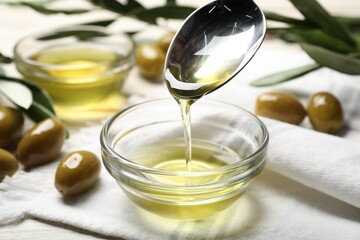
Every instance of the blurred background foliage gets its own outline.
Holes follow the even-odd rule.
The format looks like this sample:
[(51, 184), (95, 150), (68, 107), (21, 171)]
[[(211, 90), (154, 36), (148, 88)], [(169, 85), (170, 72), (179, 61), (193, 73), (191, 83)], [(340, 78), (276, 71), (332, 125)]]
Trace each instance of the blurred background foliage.
[[(293, 79), (323, 67), (327, 67), (346, 74), (355, 75), (360, 75), (360, 17), (333, 16), (328, 12), (315, 0), (289, 0), (300, 13), (303, 17), (301, 19), (285, 16), (275, 12), (264, 12), (268, 21), (280, 22), (286, 25), (284, 27), (276, 28), (268, 28), (267, 34), (287, 42), (300, 44), (301, 48), (316, 62), (313, 64), (303, 66), (266, 76), (256, 80), (251, 84), (255, 86), (266, 86), (275, 84)], [(159, 19), (185, 19), (195, 8), (188, 6), (178, 5), (176, 0), (167, 0), (163, 5), (151, 8), (147, 8), (139, 2), (135, 0), (129, 0), (122, 3), (116, 0), (83, 0), (90, 2), (92, 7), (84, 9), (79, 8), (73, 9), (58, 9), (50, 7), (52, 3), (60, 0), (40, 0), (35, 2), (12, 1), (6, 4), (17, 6), (27, 6), (43, 14), (80, 14), (88, 12), (98, 8), (108, 10), (121, 16), (131, 17), (150, 24), (157, 25)], [(113, 23), (117, 18), (91, 22), (84, 24), (102, 26), (107, 26)], [(0, 63), (11, 63), (11, 58), (0, 54)]]
[[(303, 50), (314, 60), (313, 64), (306, 65), (280, 72), (275, 73), (258, 79), (251, 83), (254, 86), (267, 86), (291, 80), (316, 70), (323, 67), (327, 67), (346, 74), (353, 75), (360, 75), (360, 17), (333, 16), (327, 11), (315, 0), (289, 0), (294, 7), (301, 13), (302, 17), (298, 18), (289, 17), (275, 12), (265, 12), (266, 17), (268, 22), (282, 23), (282, 27), (269, 27), (267, 33), (269, 36), (277, 38), (289, 43), (299, 44)], [(115, 0), (82, 0), (90, 3), (90, 7), (86, 8), (58, 9), (53, 7), (53, 3), (61, 0), (38, 0), (36, 1), (21, 1), (1, 2), (14, 7), (21, 6), (25, 6), (46, 15), (55, 14), (81, 14), (98, 9), (103, 9), (115, 13), (115, 17), (103, 20), (84, 23), (80, 24), (100, 26), (107, 27), (122, 17), (129, 17), (142, 21), (151, 25), (159, 25), (160, 19), (184, 19), (196, 9), (190, 6), (179, 5), (175, 0), (168, 0), (162, 5), (151, 8), (146, 7), (136, 0), (119, 1)], [(36, 110), (34, 116), (38, 115), (37, 111), (53, 114), (53, 110), (46, 94), (35, 86), (24, 83), (24, 86), (28, 88), (35, 96), (39, 96), (32, 107)], [(0, 53), (0, 80), (5, 81), (12, 81), (21, 84), (26, 81), (6, 76), (1, 67), (2, 64), (11, 64), (13, 59), (9, 56), (5, 56)], [(129, 34), (133, 34), (137, 32), (129, 32)]]

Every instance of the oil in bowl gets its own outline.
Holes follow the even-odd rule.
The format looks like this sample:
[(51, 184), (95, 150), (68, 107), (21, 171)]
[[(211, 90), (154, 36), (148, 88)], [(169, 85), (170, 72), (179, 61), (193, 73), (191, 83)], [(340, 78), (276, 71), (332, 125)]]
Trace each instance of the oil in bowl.
[(59, 29), (54, 31), (27, 36), (19, 41), (15, 47), (15, 59), (16, 67), (25, 79), (35, 83), (47, 91), (54, 102), (56, 111), (60, 118), (69, 122), (81, 122), (87, 120), (96, 120), (115, 113), (123, 108), (125, 104), (125, 99), (120, 93), (123, 84), (134, 63), (134, 44), (129, 36), (122, 34), (113, 34), (100, 27), (86, 26), (75, 26), (75, 27)]
[(268, 141), (268, 133), (263, 123), (254, 115), (236, 106), (216, 101), (202, 100), (193, 105), (192, 126), (192, 150), (191, 171), (187, 170), (186, 162), (183, 129), (180, 114), (173, 99), (163, 99), (146, 102), (129, 108), (111, 118), (105, 125), (101, 134), (102, 158), (105, 166), (127, 195), (135, 204), (149, 212), (165, 217), (180, 220), (192, 220), (203, 219), (216, 214), (232, 205), (243, 193), (250, 183), (261, 171), (265, 165), (266, 153)]

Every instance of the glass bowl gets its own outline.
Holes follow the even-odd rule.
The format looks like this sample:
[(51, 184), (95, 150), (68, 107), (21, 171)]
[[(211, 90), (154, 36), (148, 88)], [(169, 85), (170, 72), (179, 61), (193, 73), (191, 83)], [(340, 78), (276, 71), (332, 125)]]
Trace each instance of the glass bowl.
[(172, 99), (159, 99), (132, 106), (112, 117), (103, 127), (101, 135), (102, 159), (106, 168), (133, 202), (142, 208), (158, 215), (175, 219), (192, 220), (206, 218), (225, 209), (238, 199), (249, 184), (261, 171), (264, 167), (269, 137), (266, 127), (256, 116), (237, 106), (217, 101), (202, 99), (191, 106), (192, 148), (192, 171), (186, 171), (185, 155), (183, 131), (180, 110), (176, 102)]
[(125, 104), (124, 99), (119, 93), (130, 70), (134, 64), (134, 54), (135, 46), (131, 38), (124, 34), (108, 32), (105, 27), (85, 26), (73, 26), (35, 34), (27, 36), (19, 40), (14, 49), (14, 58), (17, 69), (26, 79), (40, 86), (48, 92), (54, 102), (56, 112), (62, 120), (73, 122), (97, 119), (114, 114), (123, 108)]

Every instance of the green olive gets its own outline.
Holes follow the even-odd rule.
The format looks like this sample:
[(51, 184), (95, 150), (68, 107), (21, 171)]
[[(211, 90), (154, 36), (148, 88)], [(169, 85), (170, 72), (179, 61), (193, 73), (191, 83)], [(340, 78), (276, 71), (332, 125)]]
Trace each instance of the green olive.
[(156, 45), (147, 44), (143, 44), (143, 45), (138, 46), (136, 52), (136, 62), (141, 74), (145, 77), (149, 79), (154, 79), (158, 78), (163, 74), (163, 70), (165, 58), (165, 53)]
[(97, 180), (99, 176), (100, 172), (101, 165), (99, 160), (97, 156), (93, 153), (88, 151), (76, 151), (66, 155), (60, 162), (57, 168), (55, 178), (55, 185), (58, 191), (65, 196), (69, 196), (76, 195), (90, 188)]
[(18, 169), (18, 163), (14, 155), (9, 152), (5, 150), (0, 148), (0, 181), (2, 181), (3, 180), (5, 176), (12, 176)]
[(167, 53), (168, 49), (175, 34), (173, 32), (169, 32), (171, 33), (168, 33), (164, 35), (157, 41), (157, 45), (161, 48), (164, 53)]
[(2, 148), (6, 148), (20, 138), (22, 133), (24, 122), (24, 118), (22, 113), (20, 110), (8, 107), (0, 107), (0, 147)]
[(284, 93), (276, 92), (271, 92), (267, 93), (264, 93), (257, 97), (255, 113), (258, 115), (285, 122), (298, 125), (302, 122), (306, 115), (306, 111), (300, 102), (295, 98), (291, 96)]
[(36, 124), (26, 132), (26, 133), (20, 141), (17, 148), (17, 152), (18, 160), (27, 168), (29, 168), (44, 164), (54, 160), (58, 155), (61, 150), (65, 137), (65, 130), (64, 126), (60, 121), (53, 119), (48, 118)]
[(339, 132), (343, 127), (344, 123), (343, 114), (342, 108), (340, 103), (336, 97), (330, 93), (326, 92), (320, 92), (313, 95), (310, 99), (308, 103), (308, 113), (310, 121), (314, 129), (318, 131), (326, 133), (335, 134)]

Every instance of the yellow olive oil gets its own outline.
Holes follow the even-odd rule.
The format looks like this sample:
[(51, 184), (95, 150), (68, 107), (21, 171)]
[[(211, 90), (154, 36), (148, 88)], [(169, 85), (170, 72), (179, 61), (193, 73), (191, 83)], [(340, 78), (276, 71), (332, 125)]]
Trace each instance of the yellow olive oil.
[[(164, 76), (167, 87), (170, 93), (179, 104), (183, 121), (186, 151), (186, 161), (187, 169), (191, 172), (191, 125), (190, 106), (199, 99), (205, 95), (217, 89), (230, 79), (236, 73), (238, 68), (244, 57), (244, 54), (240, 54), (232, 51), (228, 43), (234, 42), (239, 37), (235, 35), (224, 37), (214, 37), (211, 41), (203, 46), (199, 42), (193, 45), (199, 47), (198, 51), (194, 53), (188, 53), (186, 49), (180, 49), (184, 47), (179, 40), (175, 41), (170, 52), (167, 57), (167, 65), (165, 69)], [(181, 50), (181, 53), (177, 52)]]
[[(188, 171), (185, 163), (186, 153), (183, 138), (173, 138), (175, 139), (170, 139), (146, 146), (143, 146), (135, 152), (131, 153), (125, 157), (132, 160), (131, 161), (147, 167), (172, 171)], [(194, 160), (194, 165), (192, 171), (200, 171), (214, 169), (240, 161), (242, 156), (228, 147), (212, 142), (195, 138), (192, 142), (192, 160)], [(115, 144), (114, 150), (118, 150), (117, 144)], [(167, 178), (171, 176), (163, 176)]]
[(185, 158), (186, 168), (188, 171), (192, 171), (192, 148), (191, 127), (191, 117), (190, 112), (191, 100), (185, 99), (178, 99), (178, 103), (180, 107), (182, 120), (183, 126), (184, 135), (185, 153)]
[[(195, 101), (207, 94), (215, 90), (233, 77), (239, 70), (244, 59), (244, 51), (234, 51), (229, 43), (236, 43), (239, 37), (238, 35), (234, 35), (225, 37), (215, 36), (209, 42), (201, 40), (202, 41), (195, 43), (190, 47), (181, 42), (181, 38), (177, 39), (173, 42), (167, 57), (167, 63), (165, 69), (164, 76), (169, 91), (175, 99), (188, 99)], [(196, 49), (196, 52), (187, 52)]]
[[(194, 102), (202, 97), (207, 94), (215, 90), (222, 85), (231, 78), (237, 67), (235, 60), (222, 63), (216, 63), (219, 65), (211, 66), (202, 65), (202, 63), (207, 61), (194, 56), (194, 59), (189, 59), (191, 65), (191, 69), (186, 69), (186, 67), (179, 64), (174, 64), (165, 69), (164, 77), (166, 81), (167, 87), (171, 95), (176, 99), (188, 99)], [(203, 67), (208, 67), (207, 72)], [(211, 60), (210, 56), (206, 58)]]
[(80, 44), (62, 45), (45, 49), (33, 54), (29, 59), (34, 63), (28, 66), (36, 67), (36, 74), (30, 69), (19, 68), (20, 72), (28, 79), (36, 83), (47, 90), (54, 102), (57, 113), (62, 119), (72, 121), (87, 119), (99, 118), (117, 111), (124, 106), (124, 98), (120, 96), (120, 89), (131, 67), (120, 68), (120, 62), (126, 58), (122, 53), (105, 45), (101, 45), (92, 43), (82, 43)]
[[(190, 109), (191, 105), (206, 94), (212, 91), (222, 85), (225, 81), (229, 79), (230, 75), (235, 69), (233, 69), (226, 64), (222, 65), (224, 66), (220, 66), (216, 75), (210, 69), (210, 75), (206, 75), (200, 77), (195, 74), (188, 80), (184, 81), (184, 77), (177, 70), (177, 68), (173, 68), (173, 72), (176, 73), (177, 78), (175, 78), (172, 72), (168, 69), (166, 69), (164, 74), (168, 89), (170, 93), (175, 99), (178, 103), (180, 108), (182, 119), (184, 132), (185, 150), (185, 161), (188, 171), (192, 171), (192, 160), (191, 127), (191, 118)], [(199, 58), (198, 61), (192, 63), (192, 65), (201, 65)], [(222, 69), (228, 69), (226, 71)]]
[[(207, 218), (216, 214), (224, 210), (230, 206), (240, 197), (243, 192), (241, 191), (227, 198), (218, 198), (214, 201), (210, 200), (205, 200), (207, 196), (201, 196), (205, 199), (202, 201), (199, 199), (198, 203), (176, 202), (171, 200), (170, 201), (158, 201), (154, 199), (141, 197), (131, 192), (124, 189), (126, 193), (137, 205), (146, 210), (155, 214), (163, 217), (170, 218), (178, 220), (198, 220)], [(168, 194), (174, 195), (174, 192), (169, 191)], [(221, 194), (226, 195), (226, 192), (223, 193), (219, 192), (216, 194)]]
[[(236, 183), (229, 185), (225, 184), (214, 189), (212, 186), (206, 187), (206, 184), (214, 183), (227, 178), (229, 173), (225, 171), (215, 171), (211, 174), (201, 175), (196, 172), (210, 170), (214, 170), (239, 161), (239, 154), (228, 148), (210, 142), (193, 139), (191, 166), (191, 172), (188, 171), (188, 167), (185, 163), (184, 139), (175, 139), (147, 146), (126, 157), (143, 166), (174, 172), (174, 174), (143, 174), (151, 182), (155, 181), (165, 186), (159, 186), (145, 182), (128, 182), (129, 188), (125, 185), (123, 187), (128, 196), (143, 208), (151, 212), (167, 217), (178, 219), (199, 219), (208, 217), (219, 212), (226, 208), (238, 198), (241, 193), (241, 189), (247, 182)], [(190, 190), (193, 185), (205, 185), (201, 189), (195, 190)], [(186, 176), (186, 172), (191, 174)]]

